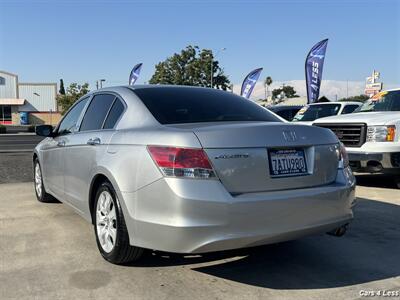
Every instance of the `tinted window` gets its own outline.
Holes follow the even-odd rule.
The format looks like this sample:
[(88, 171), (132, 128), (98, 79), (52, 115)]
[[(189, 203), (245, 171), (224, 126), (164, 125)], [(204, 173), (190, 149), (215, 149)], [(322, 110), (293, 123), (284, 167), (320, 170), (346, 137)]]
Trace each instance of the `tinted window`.
[(346, 105), (343, 110), (342, 113), (343, 114), (347, 114), (352, 113), (355, 109), (359, 107), (358, 105)]
[(276, 112), (278, 115), (287, 120), (291, 120), (292, 118), (292, 112), (289, 110), (283, 110)]
[(67, 134), (72, 132), (76, 130), (76, 125), (81, 113), (90, 97), (87, 97), (78, 102), (66, 115), (59, 125), (58, 132), (60, 134)]
[(192, 123), (203, 122), (244, 121), (259, 121), (280, 122), (280, 120), (265, 109), (251, 101), (230, 93), (213, 89), (186, 87), (156, 87), (152, 88), (135, 89), (134, 91), (142, 101), (155, 118), (162, 124)]
[(383, 111), (400, 111), (400, 90), (393, 91), (387, 91), (381, 92), (377, 94), (370, 99), (363, 103), (363, 104), (360, 108), (355, 111), (360, 112)]
[(300, 109), (300, 107), (289, 107), (281, 108), (277, 107), (275, 108), (270, 108), (270, 109), (283, 118), (289, 121), (291, 121), (296, 114)]
[(317, 104), (315, 105), (310, 105), (305, 107), (298, 112), (294, 118), (293, 121), (313, 121), (319, 118), (327, 117), (330, 116), (337, 115), (340, 109), (340, 104)]
[(122, 102), (118, 99), (116, 99), (110, 111), (104, 124), (104, 129), (113, 129), (116, 123), (119, 119), (121, 115), (124, 110), (124, 106)]
[(81, 125), (80, 131), (95, 130), (101, 129), (105, 118), (115, 98), (115, 96), (108, 94), (102, 94), (94, 96), (86, 112)]
[(1, 106), (0, 104), (0, 121), (12, 121), (12, 119), (11, 106)]

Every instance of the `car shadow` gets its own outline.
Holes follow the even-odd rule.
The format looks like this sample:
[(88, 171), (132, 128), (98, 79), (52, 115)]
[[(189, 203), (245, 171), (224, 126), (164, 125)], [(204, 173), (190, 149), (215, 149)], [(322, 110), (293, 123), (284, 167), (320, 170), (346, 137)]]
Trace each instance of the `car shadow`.
[(239, 250), (219, 252), (200, 255), (182, 255), (154, 252), (148, 257), (133, 265), (145, 267), (160, 267), (185, 265), (195, 271), (221, 278), (255, 286), (276, 289), (316, 289), (342, 287), (395, 277), (400, 275), (400, 206), (388, 203), (365, 199), (358, 199), (359, 203), (355, 209), (355, 219), (352, 223), (346, 235), (340, 238), (327, 235), (320, 235), (283, 243)]
[(361, 186), (372, 187), (384, 188), (393, 189), (397, 189), (397, 186), (395, 180), (395, 176), (393, 175), (377, 174), (354, 174), (356, 175), (357, 185)]

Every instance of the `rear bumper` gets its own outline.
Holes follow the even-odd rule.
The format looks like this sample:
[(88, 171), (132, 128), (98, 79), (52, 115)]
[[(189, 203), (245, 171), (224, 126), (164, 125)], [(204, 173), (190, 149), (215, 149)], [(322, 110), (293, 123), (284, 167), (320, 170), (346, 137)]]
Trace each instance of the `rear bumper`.
[(260, 245), (295, 239), (312, 234), (326, 232), (349, 222), (353, 217), (352, 208), (355, 196), (355, 181), (350, 169), (339, 170), (336, 182), (329, 185), (319, 187), (272, 192), (243, 194), (235, 197), (227, 192), (218, 180), (195, 180), (168, 178), (164, 178), (153, 183), (134, 193), (120, 193), (122, 205), (132, 245), (153, 249), (181, 253), (201, 253)]
[(349, 159), (351, 167), (353, 171), (360, 172), (376, 173), (385, 172), (400, 172), (400, 152), (351, 152), (351, 150), (348, 150)]

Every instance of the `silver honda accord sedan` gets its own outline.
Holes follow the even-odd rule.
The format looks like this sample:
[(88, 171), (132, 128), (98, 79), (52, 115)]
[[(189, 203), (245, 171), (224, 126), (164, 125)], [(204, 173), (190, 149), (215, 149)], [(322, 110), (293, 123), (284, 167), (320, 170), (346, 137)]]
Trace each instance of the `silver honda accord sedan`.
[(39, 202), (49, 202), (57, 199), (69, 205), (93, 225), (99, 251), (106, 260), (118, 264), (136, 260), (148, 249), (180, 253), (199, 253), (254, 246), (290, 240), (313, 234), (325, 232), (342, 235), (352, 218), (355, 192), (355, 180), (348, 166), (347, 154), (335, 135), (328, 129), (287, 123), (266, 109), (248, 100), (228, 92), (213, 89), (177, 86), (148, 86), (111, 87), (91, 92), (76, 102), (55, 128), (48, 125), (36, 126), (36, 134), (47, 137), (35, 148), (33, 157), (35, 190)]

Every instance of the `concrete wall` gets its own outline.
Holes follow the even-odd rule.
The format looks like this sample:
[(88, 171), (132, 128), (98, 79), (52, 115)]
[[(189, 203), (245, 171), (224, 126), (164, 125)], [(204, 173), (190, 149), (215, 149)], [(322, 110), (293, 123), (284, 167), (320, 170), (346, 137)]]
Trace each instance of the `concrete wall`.
[(55, 83), (44, 84), (30, 83), (21, 83), (18, 85), (19, 89), (19, 97), (25, 99), (26, 99), (25, 105), (19, 107), (19, 111), (30, 111), (47, 112), (51, 111), (56, 112), (57, 110), (56, 100), (57, 90), (57, 84)]
[(18, 106), (11, 106), (12, 123), (14, 125), (19, 125), (20, 123), (20, 116), (18, 110)]
[(34, 125), (39, 125), (46, 124), (53, 125), (57, 125), (61, 119), (61, 114), (56, 112), (54, 113), (50, 113), (46, 112), (38, 113), (32, 112), (30, 113), (29, 114), (29, 124)]
[(14, 74), (2, 71), (0, 71), (0, 98), (18, 98), (18, 93), (17, 89), (18, 83), (18, 76)]

